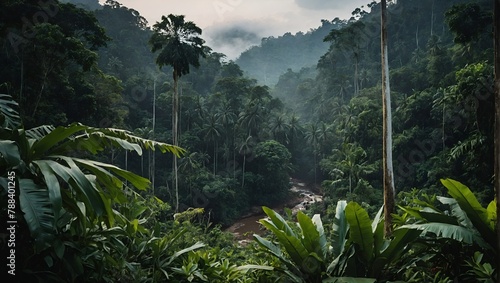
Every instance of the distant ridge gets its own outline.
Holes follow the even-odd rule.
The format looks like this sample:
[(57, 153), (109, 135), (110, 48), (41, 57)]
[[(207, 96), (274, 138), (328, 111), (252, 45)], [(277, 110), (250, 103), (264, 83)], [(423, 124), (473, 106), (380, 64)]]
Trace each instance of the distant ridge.
[(279, 37), (271, 37), (263, 38), (260, 45), (251, 47), (240, 55), (236, 62), (242, 69), (246, 75), (255, 79), (260, 83), (270, 86), (274, 86), (278, 81), (280, 76), (288, 70), (298, 71), (305, 67), (314, 67), (322, 55), (326, 53), (329, 47), (329, 43), (323, 42), (324, 37), (333, 29), (339, 29), (344, 25), (343, 21), (336, 19), (332, 21), (324, 20), (321, 21), (322, 25), (305, 33), (299, 32), (293, 35), (289, 32)]

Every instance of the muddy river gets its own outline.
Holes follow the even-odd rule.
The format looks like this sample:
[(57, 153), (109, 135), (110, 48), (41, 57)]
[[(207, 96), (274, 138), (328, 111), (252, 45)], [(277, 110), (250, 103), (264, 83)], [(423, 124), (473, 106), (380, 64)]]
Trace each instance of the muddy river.
[[(286, 203), (276, 207), (273, 207), (274, 210), (279, 212), (282, 214), (284, 208), (287, 207), (291, 209), (293, 216), (300, 210), (305, 210), (313, 203), (322, 201), (322, 196), (313, 192), (313, 191), (306, 186), (306, 184), (297, 180), (292, 180), (292, 187), (289, 189), (294, 197)], [(226, 229), (226, 231), (233, 233), (238, 241), (243, 244), (252, 240), (252, 235), (255, 234), (261, 235), (265, 232), (265, 228), (262, 227), (258, 221), (266, 216), (259, 207), (253, 209), (254, 213), (248, 216), (242, 218)]]

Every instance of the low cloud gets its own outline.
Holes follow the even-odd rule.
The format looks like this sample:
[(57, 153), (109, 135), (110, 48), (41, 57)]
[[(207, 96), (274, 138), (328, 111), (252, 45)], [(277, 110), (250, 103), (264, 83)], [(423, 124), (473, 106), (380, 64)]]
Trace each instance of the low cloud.
[(353, 6), (358, 7), (365, 5), (371, 2), (373, 0), (353, 0), (349, 1), (339, 0), (295, 0), (295, 4), (300, 7), (305, 9), (314, 10), (341, 10), (350, 9), (354, 10)]
[(344, 2), (340, 0), (295, 0), (295, 3), (300, 7), (313, 10), (332, 9), (336, 9), (340, 8), (346, 4), (341, 2)]
[(220, 52), (225, 54), (229, 59), (233, 60), (239, 56), (240, 54), (251, 46), (260, 44), (261, 40), (263, 36), (262, 31), (255, 23), (234, 23), (230, 25), (219, 27), (210, 27), (205, 29), (206, 33), (204, 33), (206, 37), (207, 45), (212, 48), (216, 52)]

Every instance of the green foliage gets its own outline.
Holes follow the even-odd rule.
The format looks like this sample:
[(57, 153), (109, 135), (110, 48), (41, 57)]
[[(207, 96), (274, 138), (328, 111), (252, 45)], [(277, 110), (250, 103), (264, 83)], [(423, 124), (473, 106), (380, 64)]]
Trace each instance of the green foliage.
[[(495, 260), (497, 252), (495, 248), (495, 224), (497, 220), (496, 209), (496, 200), (492, 201), (486, 208), (482, 206), (469, 188), (459, 182), (449, 179), (440, 180), (452, 198), (440, 197), (429, 198), (425, 201), (419, 201), (415, 207), (408, 206), (399, 208), (411, 216), (405, 221), (410, 224), (403, 225), (399, 228), (422, 231), (422, 236), (425, 240), (425, 249), (421, 251), (427, 258), (426, 260), (434, 264), (434, 269), (440, 270), (442, 276), (464, 280), (474, 273), (481, 274), (479, 277), (483, 280), (491, 279), (493, 272), (491, 265)], [(440, 262), (443, 258), (448, 258), (456, 263), (450, 266), (444, 265)], [(482, 263), (484, 252), (486, 263)]]
[[(147, 179), (110, 164), (73, 157), (76, 152), (94, 154), (103, 150), (107, 147), (119, 147), (126, 150), (135, 150), (138, 154), (142, 154), (142, 148), (159, 149), (164, 152), (171, 152), (178, 155), (184, 150), (167, 144), (135, 137), (126, 131), (115, 129), (99, 129), (77, 124), (73, 124), (66, 127), (40, 127), (32, 130), (1, 128), (2, 141), (0, 145), (1, 163), (5, 169), (1, 182), (3, 189), (7, 191), (8, 178), (5, 174), (11, 171), (16, 172), (20, 209), (23, 213), (23, 219), (19, 219), (29, 230), (34, 241), (33, 254), (37, 256), (47, 252), (55, 252), (56, 257), (48, 257), (48, 266), (52, 267), (54, 260), (61, 259), (65, 253), (64, 246), (69, 244), (53, 245), (54, 240), (57, 244), (65, 234), (88, 235), (97, 223), (105, 230), (113, 230), (119, 217), (113, 208), (117, 204), (127, 203), (128, 185), (139, 190), (146, 190), (150, 184)], [(4, 104), (2, 113), (18, 113), (8, 105)], [(138, 231), (138, 221), (133, 219), (133, 233)], [(78, 273), (70, 276), (78, 276)]]
[[(99, 11), (89, 12), (68, 4), (54, 3), (55, 15), (35, 1), (3, 1), (0, 5), (1, 80), (0, 95), (0, 184), (8, 188), (6, 171), (17, 172), (19, 242), (30, 243), (18, 248), (26, 280), (81, 282), (149, 282), (153, 281), (192, 282), (301, 282), (311, 280), (330, 282), (373, 282), (402, 279), (408, 282), (494, 281), (496, 202), (492, 200), (493, 136), (492, 47), (489, 32), (491, 3), (484, 0), (456, 5), (461, 1), (399, 1), (390, 5), (389, 45), (394, 111), (396, 189), (405, 197), (395, 218), (393, 238), (384, 239), (380, 229), (381, 179), (381, 114), (379, 78), (379, 5), (375, 3), (355, 10), (350, 20), (322, 21), (322, 26), (309, 32), (264, 39), (260, 47), (253, 47), (239, 57), (242, 68), (222, 55), (202, 46), (201, 31), (182, 16), (169, 15), (151, 29), (139, 12), (110, 0)], [(229, 225), (253, 205), (274, 204), (287, 198), (291, 173), (321, 185), (325, 202), (315, 207), (314, 213), (328, 212), (323, 220), (333, 223), (333, 229), (318, 229), (320, 218), (298, 214), (296, 226), (275, 216), (265, 221), (272, 235), (245, 247), (233, 245), (232, 237), (210, 221)], [(175, 89), (183, 102), (179, 110), (179, 144), (190, 150), (179, 162), (179, 190), (182, 212), (175, 217), (168, 202), (176, 199), (170, 187), (172, 155), (160, 155), (160, 151), (180, 155), (184, 152), (163, 142), (177, 135), (169, 127)], [(162, 30), (181, 26), (193, 32), (186, 39), (195, 45), (170, 37)], [(469, 182), (475, 193), (450, 178), (442, 181), (452, 198), (437, 196), (442, 190), (436, 180), (448, 177)], [(177, 86), (166, 73), (155, 70), (153, 48), (157, 53), (157, 64), (185, 79)], [(149, 198), (149, 181), (135, 173), (140, 172), (158, 184)], [(40, 23), (31, 25), (30, 17), (44, 13)], [(267, 86), (243, 75), (249, 73)], [(200, 67), (188, 74), (190, 65)], [(411, 188), (423, 188), (419, 194)]]
[(328, 248), (321, 220), (318, 214), (311, 219), (302, 212), (300, 210), (297, 215), (299, 232), (294, 231), (280, 215), (266, 207), (262, 207), (269, 219), (261, 219), (259, 222), (272, 232), (280, 244), (285, 250), (287, 254), (283, 254), (280, 247), (265, 239), (255, 234), (254, 239), (268, 252), (277, 257), (289, 270), (284, 273), (294, 282), (320, 282), (326, 270), (326, 261), (328, 252)]
[(476, 3), (468, 3), (466, 4), (454, 5), (450, 10), (446, 12), (446, 22), (455, 35), (454, 41), (457, 43), (468, 43), (478, 39), (491, 22), (491, 14), (483, 11), (481, 11), (481, 6)]
[(354, 202), (349, 202), (345, 208), (345, 214), (346, 220), (349, 225), (349, 232), (347, 241), (344, 250), (344, 255), (341, 255), (340, 259), (346, 261), (343, 273), (342, 274), (350, 276), (381, 278), (388, 276), (387, 272), (393, 265), (397, 265), (401, 260), (405, 253), (410, 250), (412, 242), (416, 240), (421, 232), (403, 228), (394, 231), (393, 236), (389, 239), (384, 239), (383, 230), (383, 222), (381, 219), (382, 208), (371, 222), (366, 211), (358, 204)]
[(297, 216), (299, 231), (295, 230), (276, 212), (266, 207), (262, 207), (268, 218), (259, 221), (271, 232), (279, 245), (254, 234), (255, 239), (264, 250), (279, 259), (286, 268), (283, 272), (294, 282), (345, 282), (342, 280), (359, 280), (354, 278), (350, 279), (346, 277), (387, 279), (391, 276), (389, 270), (400, 263), (406, 252), (410, 251), (411, 245), (420, 235), (420, 231), (403, 228), (395, 231), (392, 239), (384, 239), (383, 232), (383, 221), (381, 221), (381, 209), (373, 221), (369, 217), (366, 211), (359, 204), (352, 202), (339, 201), (337, 205), (337, 211), (335, 223), (333, 227), (333, 236), (328, 243), (320, 217), (316, 214), (312, 219), (299, 211)]
[(450, 179), (446, 179), (441, 181), (448, 190), (453, 199), (439, 197), (438, 200), (443, 204), (449, 205), (451, 209), (451, 215), (443, 215), (443, 212), (428, 207), (424, 210), (417, 210), (409, 208), (401, 208), (406, 212), (419, 219), (428, 223), (418, 223), (401, 226), (406, 228), (415, 229), (436, 234), (438, 237), (449, 238), (468, 244), (477, 244), (484, 248), (492, 250), (495, 245), (495, 224), (497, 219), (495, 207), (496, 201), (492, 201), (487, 208), (482, 207), (470, 189), (458, 182)]
[[(96, 50), (105, 46), (109, 39), (93, 14), (70, 4), (56, 2), (40, 3), (29, 1), (2, 3), (3, 15), (10, 15), (2, 18), (3, 33), (0, 40), (6, 48), (0, 55), (3, 65), (8, 67), (2, 70), (0, 83), (2, 91), (15, 97), (20, 105), (19, 109), (25, 125), (30, 127), (45, 124), (61, 125), (78, 121), (93, 125), (99, 125), (105, 118), (111, 122), (119, 122), (118, 112), (116, 108), (116, 97), (112, 98), (113, 94), (120, 91), (119, 87), (110, 83), (108, 79), (95, 68), (98, 57)], [(108, 88), (104, 92), (101, 86), (108, 84)], [(114, 103), (109, 103), (108, 100), (115, 99)]]
[(4, 94), (0, 94), (0, 112), (1, 112), (0, 116), (0, 120), (2, 128), (16, 128), (20, 126), (20, 118), (18, 112), (14, 109), (19, 106), (18, 105), (15, 101), (12, 100), (10, 96)]
[(178, 76), (189, 74), (189, 65), (199, 67), (199, 56), (204, 55), (203, 44), (205, 41), (198, 36), (203, 32), (192, 21), (185, 21), (183, 15), (173, 15), (171, 14), (166, 17), (162, 15), (162, 21), (157, 23), (153, 27), (154, 32), (149, 41), (152, 48), (152, 52), (160, 51), (156, 61), (158, 66), (171, 65)]
[(262, 203), (273, 204), (283, 199), (287, 196), (290, 185), (290, 181), (289, 174), (291, 170), (290, 163), (291, 155), (287, 148), (278, 142), (273, 140), (258, 143), (255, 147), (254, 152), (254, 160), (252, 160), (250, 171), (252, 171), (262, 177), (258, 179), (258, 183), (250, 183), (248, 182), (246, 186), (252, 188), (248, 190), (248, 195), (253, 196), (253, 203), (257, 204)]

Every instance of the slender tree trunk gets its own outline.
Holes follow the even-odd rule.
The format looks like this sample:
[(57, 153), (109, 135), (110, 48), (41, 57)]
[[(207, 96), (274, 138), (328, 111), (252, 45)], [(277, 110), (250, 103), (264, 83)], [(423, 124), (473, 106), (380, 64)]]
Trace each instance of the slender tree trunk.
[(45, 86), (45, 80), (46, 82), (47, 73), (44, 77), (40, 91), (35, 104), (32, 115), (32, 118), (34, 118), (36, 114), (37, 110), (38, 107), (41, 100), (41, 98), (43, 94)]
[(22, 108), (22, 106), (24, 102), (23, 100), (24, 84), (24, 51), (22, 51), (21, 54), (21, 73), (20, 80), (21, 78), (20, 85), (19, 102), (19, 108), (23, 109)]
[(244, 188), (245, 180), (245, 172), (246, 158), (246, 154), (244, 154), (243, 164), (242, 171), (242, 189)]
[[(128, 150), (125, 150), (125, 170), (128, 171)], [(128, 186), (128, 181), (127, 182), (126, 180), (125, 185)]]
[[(152, 138), (154, 141), (155, 137), (155, 133), (156, 115), (156, 78), (154, 79), (153, 90), (153, 110), (152, 131)], [(155, 193), (155, 156), (154, 151), (151, 153), (152, 150), (148, 150), (150, 158), (152, 154), (152, 172), (150, 168), (150, 173), (153, 191), (153, 196)], [(149, 161), (151, 162), (151, 158)]]
[[(494, 49), (494, 59), (495, 81), (494, 80), (495, 88), (495, 130), (495, 140), (494, 147), (495, 147), (494, 184), (497, 202), (497, 215), (500, 215), (500, 194), (500, 0), (494, 0)], [(496, 228), (497, 230), (497, 260), (496, 258), (497, 266), (497, 277), (496, 282), (500, 283), (500, 260), (498, 259), (500, 251), (500, 221), (497, 220)]]
[[(172, 122), (172, 127), (173, 145), (178, 147), (178, 104), (179, 100), (178, 93), (178, 81), (179, 77), (176, 71), (174, 69), (174, 90), (172, 108), (172, 113), (173, 117)], [(174, 185), (176, 202), (175, 207), (175, 212), (178, 212), (179, 208), (179, 203), (178, 180), (178, 172), (177, 157), (174, 153), (173, 165), (174, 175)]]
[(445, 106), (446, 106), (445, 96), (445, 92), (443, 90), (443, 98), (442, 121), (442, 149), (444, 152), (445, 146), (445, 116), (446, 110)]
[(349, 177), (349, 193), (352, 193), (352, 177), (350, 172)]
[(214, 136), (214, 145), (213, 150), (214, 154), (213, 169), (213, 174), (214, 178), (216, 174), (217, 162), (217, 150), (216, 152), (217, 144)]
[(434, 0), (432, 1), (431, 12), (431, 17), (430, 30), (430, 34), (431, 38), (433, 36), (434, 22), (434, 17), (435, 19), (434, 12), (435, 2)]
[(355, 55), (355, 66), (354, 83), (354, 96), (358, 96), (359, 94), (359, 77), (358, 70), (359, 60), (358, 55)]
[(385, 222), (384, 231), (385, 237), (389, 237), (392, 233), (392, 214), (395, 209), (395, 194), (393, 170), (392, 159), (392, 124), (391, 101), (390, 94), (389, 71), (388, 59), (387, 36), (387, 15), (386, 0), (381, 0), (381, 27), (382, 81), (383, 111), (383, 157), (384, 207), (384, 212)]
[(418, 36), (419, 32), (419, 27), (417, 24), (416, 34), (415, 32), (416, 47), (417, 51), (419, 48), (419, 40)]

